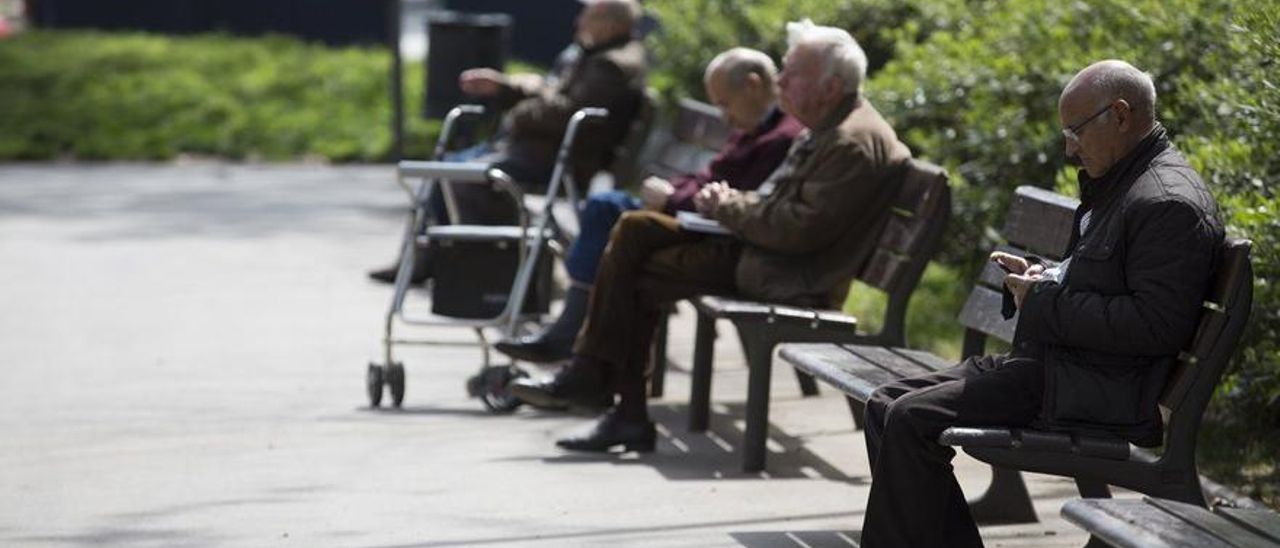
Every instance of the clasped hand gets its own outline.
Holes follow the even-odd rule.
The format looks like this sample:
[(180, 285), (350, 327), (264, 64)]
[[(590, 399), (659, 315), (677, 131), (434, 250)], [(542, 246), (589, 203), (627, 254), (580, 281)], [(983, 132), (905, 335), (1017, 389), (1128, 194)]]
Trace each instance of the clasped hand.
[(1004, 285), (1008, 288), (1014, 299), (1015, 305), (1020, 309), (1023, 301), (1032, 283), (1042, 279), (1045, 268), (1039, 264), (1029, 264), (1024, 258), (1000, 251), (995, 251), (990, 256), (990, 260), (997, 263), (1007, 273), (1004, 280)]
[(710, 183), (703, 187), (694, 198), (694, 204), (698, 212), (705, 216), (712, 216), (716, 210), (720, 205), (736, 196), (740, 192), (735, 189), (731, 188), (726, 182), (721, 181)]

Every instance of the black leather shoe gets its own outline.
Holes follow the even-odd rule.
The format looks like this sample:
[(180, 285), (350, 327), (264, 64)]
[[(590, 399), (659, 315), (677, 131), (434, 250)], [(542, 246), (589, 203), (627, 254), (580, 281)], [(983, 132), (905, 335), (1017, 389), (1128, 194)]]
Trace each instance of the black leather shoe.
[[(416, 249), (410, 280), (411, 284), (422, 284), (432, 276), (431, 247), (419, 244)], [(389, 284), (393, 284), (399, 268), (399, 260), (388, 267), (368, 272), (368, 276), (373, 280)]]
[[(369, 277), (373, 280), (389, 284), (393, 284), (398, 271), (399, 265), (393, 265), (387, 268), (367, 272)], [(412, 273), (410, 280), (412, 284), (420, 284), (426, 281), (428, 277), (426, 272), (415, 272)]]
[(512, 340), (503, 340), (494, 344), (494, 348), (500, 352), (514, 359), (537, 363), (552, 363), (569, 359), (572, 355), (572, 340), (567, 343), (552, 340), (543, 333), (539, 333)]
[(522, 401), (539, 408), (556, 410), (575, 409), (591, 412), (598, 412), (613, 406), (613, 395), (607, 389), (599, 373), (584, 371), (582, 365), (569, 365), (552, 377), (535, 380), (531, 378), (518, 378), (509, 385), (511, 394)]
[(648, 452), (654, 451), (656, 443), (656, 432), (654, 423), (650, 421), (640, 422), (630, 422), (622, 420), (617, 413), (610, 411), (598, 420), (590, 431), (583, 435), (564, 438), (557, 441), (557, 446), (568, 450), (594, 452), (607, 452), (620, 445), (627, 451)]

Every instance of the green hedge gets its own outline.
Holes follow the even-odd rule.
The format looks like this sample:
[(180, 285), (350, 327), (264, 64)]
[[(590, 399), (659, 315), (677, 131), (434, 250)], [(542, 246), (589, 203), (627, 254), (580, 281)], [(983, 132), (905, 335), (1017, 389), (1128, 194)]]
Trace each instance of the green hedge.
[[(30, 31), (0, 42), (0, 160), (35, 160), (69, 157), (81, 159), (169, 159), (182, 152), (233, 158), (284, 159), (313, 156), (339, 161), (368, 161), (386, 158), (391, 148), (388, 55), (384, 50), (368, 48), (333, 48), (309, 44), (287, 37), (244, 38), (219, 35), (172, 37), (142, 34), (62, 31)], [(425, 153), (435, 126), (410, 115), (410, 145), (417, 154)], [(407, 97), (420, 97), (423, 82), (421, 66), (408, 65)]]
[[(1278, 503), (1276, 455), (1280, 448), (1280, 276), (1280, 202), (1274, 189), (1280, 182), (1280, 96), (1276, 62), (1280, 57), (1280, 0), (1092, 0), (1084, 3), (1055, 0), (862, 0), (835, 2), (796, 0), (653, 0), (648, 3), (664, 21), (665, 31), (652, 41), (663, 62), (655, 79), (669, 95), (700, 95), (700, 65), (725, 46), (743, 44), (781, 53), (785, 21), (807, 15), (817, 22), (846, 28), (868, 48), (873, 70), (865, 91), (918, 155), (948, 167), (955, 183), (955, 214), (940, 264), (916, 295), (909, 324), (912, 345), (954, 352), (954, 331), (939, 327), (956, 315), (959, 299), (985, 258), (974, 253), (998, 242), (1000, 221), (1013, 187), (1027, 183), (1075, 193), (1074, 172), (1065, 168), (1055, 104), (1061, 88), (1074, 73), (1094, 60), (1124, 58), (1154, 75), (1160, 95), (1160, 115), (1179, 146), (1212, 185), (1232, 234), (1254, 239), (1255, 307), (1240, 349), (1212, 404), (1205, 433), (1216, 442), (1202, 444), (1213, 476), (1254, 487), (1253, 494)], [(856, 297), (850, 304), (861, 310), (868, 299)], [(949, 272), (953, 277), (950, 284), (938, 280)]]

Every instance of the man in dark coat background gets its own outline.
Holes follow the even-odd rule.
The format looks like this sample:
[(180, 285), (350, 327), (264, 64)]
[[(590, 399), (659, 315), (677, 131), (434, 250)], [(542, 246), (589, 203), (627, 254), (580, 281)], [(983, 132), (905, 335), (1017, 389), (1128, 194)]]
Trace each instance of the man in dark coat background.
[[(509, 174), (527, 190), (541, 189), (549, 182), (558, 149), (572, 114), (584, 107), (607, 108), (610, 115), (601, 123), (585, 124), (578, 135), (569, 166), (576, 184), (583, 189), (597, 171), (608, 166), (614, 149), (625, 136), (643, 100), (647, 71), (646, 51), (634, 32), (643, 12), (635, 0), (589, 0), (575, 21), (575, 43), (580, 53), (547, 78), (532, 74), (505, 74), (489, 67), (465, 70), (459, 78), (459, 86), (468, 95), (491, 99), (498, 107), (508, 109), (498, 138), (445, 158), (452, 161), (487, 162)], [(485, 187), (458, 184), (453, 189), (461, 218), (453, 221), (469, 224), (515, 224), (516, 210), (505, 195)], [(420, 284), (431, 274), (430, 251), (421, 247), (415, 257), (412, 281)], [(428, 211), (438, 225), (448, 223), (442, 194), (436, 191), (430, 199)], [(369, 273), (372, 279), (389, 283), (394, 282), (398, 263)]]
[(1046, 429), (1114, 436), (1142, 446), (1160, 445), (1163, 430), (1156, 402), (1179, 351), (1189, 345), (1224, 233), (1215, 202), (1198, 175), (1171, 143), (1155, 116), (1155, 87), (1149, 76), (1123, 61), (1109, 60), (1092, 64), (1073, 77), (1060, 96), (1059, 111), (1067, 156), (1080, 164), (1081, 204), (1076, 213), (1067, 259), (1059, 265), (997, 252), (991, 256), (1009, 271), (1005, 281), (1007, 297), (1020, 313), (1011, 354), (971, 358), (950, 369), (885, 385), (875, 391), (867, 407), (866, 437), (873, 478), (861, 539), (863, 548), (982, 546), (982, 541), (949, 464), (955, 450), (937, 443), (938, 435), (949, 426), (1035, 426)]

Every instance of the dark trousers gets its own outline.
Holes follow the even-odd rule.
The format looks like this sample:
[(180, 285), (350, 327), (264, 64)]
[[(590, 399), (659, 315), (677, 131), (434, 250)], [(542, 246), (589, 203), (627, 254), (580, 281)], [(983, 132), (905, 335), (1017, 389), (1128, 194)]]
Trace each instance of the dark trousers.
[[(518, 209), (524, 205), (514, 203), (508, 195), (487, 185), (456, 183), (450, 186), (456, 202), (460, 219), (452, 219), (453, 224), (507, 225), (517, 224), (518, 219)], [(538, 192), (546, 189), (551, 173), (551, 166), (540, 165), (535, 162), (511, 156), (490, 143), (484, 143), (473, 147), (444, 155), (444, 161), (488, 163), (494, 167), (503, 170), (517, 182), (525, 192)], [(427, 211), (434, 224), (450, 224), (443, 194), (437, 186), (428, 198)]]
[(734, 274), (741, 247), (737, 240), (682, 231), (673, 216), (651, 211), (631, 211), (623, 214), (614, 228), (600, 263), (588, 309), (588, 316), (575, 344), (574, 353), (592, 358), (601, 366), (611, 368), (612, 387), (619, 396), (619, 411), (626, 419), (647, 420), (645, 374), (653, 336), (662, 305), (700, 294), (731, 294), (734, 289)]
[(931, 374), (899, 380), (878, 388), (867, 403), (865, 433), (873, 480), (864, 519), (861, 544), (862, 548), (917, 548), (982, 546), (982, 542), (950, 463), (956, 451), (936, 441), (941, 432), (950, 426), (1026, 426), (1035, 419), (1041, 407), (1044, 373), (1041, 362), (1029, 358), (1006, 356), (968, 358), (955, 367)]

